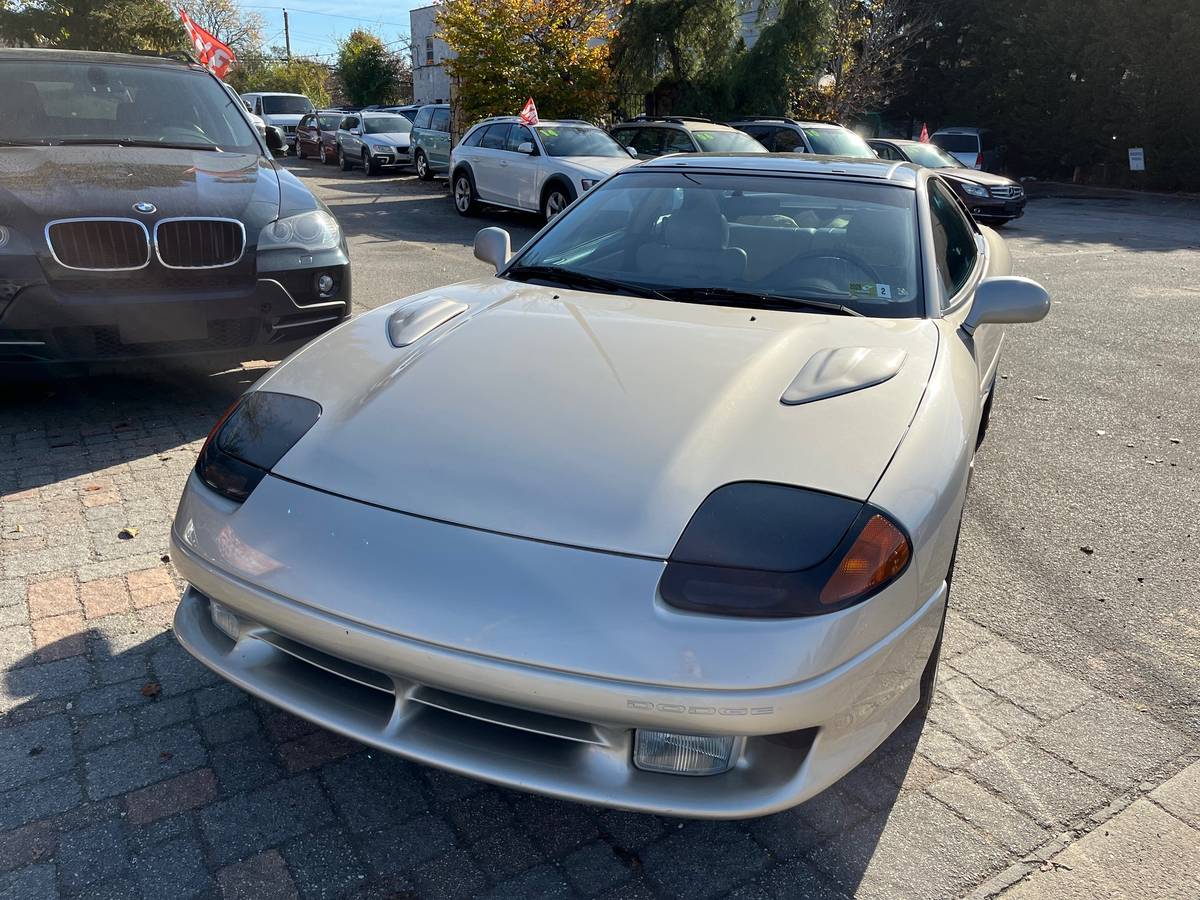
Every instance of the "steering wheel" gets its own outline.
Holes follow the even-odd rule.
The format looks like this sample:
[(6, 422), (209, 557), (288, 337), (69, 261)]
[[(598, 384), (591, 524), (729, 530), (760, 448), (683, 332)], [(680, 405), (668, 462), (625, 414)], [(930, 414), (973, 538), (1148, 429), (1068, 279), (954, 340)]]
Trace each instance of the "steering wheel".
[(872, 284), (882, 282), (881, 278), (873, 267), (860, 258), (852, 254), (821, 251), (804, 254), (795, 258), (787, 265), (787, 269), (794, 270), (797, 265), (808, 261), (828, 259), (841, 261), (849, 264), (868, 276), (864, 281)]

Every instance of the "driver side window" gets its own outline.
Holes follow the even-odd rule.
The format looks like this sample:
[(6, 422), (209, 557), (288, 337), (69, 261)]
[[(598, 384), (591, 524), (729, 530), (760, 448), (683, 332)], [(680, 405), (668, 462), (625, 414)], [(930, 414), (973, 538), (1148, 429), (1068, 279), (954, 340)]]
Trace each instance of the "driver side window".
[(947, 301), (959, 292), (970, 276), (978, 253), (973, 230), (960, 210), (957, 202), (939, 180), (931, 179), (928, 184), (934, 254), (940, 281)]

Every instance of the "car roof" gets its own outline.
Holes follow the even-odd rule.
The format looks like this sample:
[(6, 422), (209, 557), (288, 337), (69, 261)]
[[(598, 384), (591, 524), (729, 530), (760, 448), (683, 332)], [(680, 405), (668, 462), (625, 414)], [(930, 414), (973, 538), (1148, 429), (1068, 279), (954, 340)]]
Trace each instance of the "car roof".
[(260, 96), (264, 97), (275, 96), (300, 97), (308, 99), (306, 95), (297, 93), (272, 91), (253, 91), (251, 92), (247, 92), (242, 96)]
[(894, 144), (903, 146), (908, 145), (913, 145), (925, 143), (917, 140), (891, 137), (866, 138), (868, 144), (880, 142)]
[[(580, 119), (554, 120), (544, 119), (538, 121), (537, 126), (560, 126), (567, 125), (597, 128), (593, 123)], [(470, 126), (472, 129), (480, 125), (493, 124), (526, 124), (517, 116), (497, 116), (482, 119)]]
[(728, 124), (737, 126), (755, 124), (774, 124), (784, 126), (794, 126), (808, 128), (819, 128), (843, 130), (851, 130), (839, 123), (816, 120), (800, 120), (779, 116), (753, 116), (734, 120)]
[(616, 124), (612, 128), (637, 127), (674, 127), (689, 130), (696, 128), (701, 128), (705, 130), (725, 130), (734, 131), (739, 130), (727, 124), (700, 117), (680, 116), (640, 116)]
[(777, 153), (696, 153), (660, 156), (643, 162), (628, 170), (691, 168), (769, 174), (785, 174), (827, 176), (835, 175), (882, 181), (906, 187), (915, 187), (924, 168), (911, 163), (853, 157), (819, 156), (811, 154)]
[(0, 60), (22, 60), (27, 61), (48, 60), (91, 63), (102, 63), (174, 68), (185, 68), (204, 72), (208, 70), (191, 59), (149, 55), (91, 51), (35, 48), (8, 48), (0, 47)]
[(952, 133), (978, 135), (989, 130), (989, 129), (977, 127), (969, 127), (951, 126), (940, 128), (933, 134), (937, 134)]

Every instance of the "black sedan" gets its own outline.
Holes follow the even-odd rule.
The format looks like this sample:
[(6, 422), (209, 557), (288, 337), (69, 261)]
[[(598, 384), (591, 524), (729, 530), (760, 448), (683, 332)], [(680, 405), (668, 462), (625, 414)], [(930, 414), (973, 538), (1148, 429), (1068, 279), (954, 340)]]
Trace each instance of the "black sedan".
[(220, 361), (278, 358), (346, 318), (350, 307), (351, 276), (345, 237), (333, 216), (293, 175), (275, 165), (268, 145), (280, 141), (276, 132), (259, 136), (243, 109), (208, 71), (197, 65), (150, 57), (70, 51), (0, 49), (0, 372), (37, 365), (188, 356), (203, 366)]
[(927, 168), (937, 169), (946, 182), (951, 185), (976, 220), (993, 226), (1000, 225), (1022, 216), (1026, 205), (1024, 188), (1016, 181), (1007, 177), (966, 167), (950, 154), (931, 143), (888, 138), (884, 139), (871, 139), (866, 141), (882, 159), (912, 162)]

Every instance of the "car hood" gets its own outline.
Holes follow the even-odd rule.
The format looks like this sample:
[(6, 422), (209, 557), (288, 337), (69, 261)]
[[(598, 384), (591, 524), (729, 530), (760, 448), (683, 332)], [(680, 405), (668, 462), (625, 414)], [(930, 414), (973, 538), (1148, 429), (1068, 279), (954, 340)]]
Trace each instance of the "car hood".
[[(48, 221), (59, 218), (98, 216), (141, 218), (148, 224), (159, 218), (196, 215), (230, 217), (246, 222), (248, 230), (274, 219), (279, 213), (281, 198), (279, 173), (267, 160), (257, 155), (171, 149), (92, 146), (7, 147), (0, 151), (0, 209), (8, 224), (38, 235)], [(133, 212), (133, 204), (143, 201), (153, 203), (158, 211), (149, 217)]]
[(979, 170), (962, 168), (947, 168), (938, 170), (939, 174), (945, 177), (973, 183), (989, 187), (1016, 184), (1013, 179), (1000, 175)]
[(603, 177), (633, 165), (637, 161), (627, 155), (623, 157), (582, 156), (578, 157), (561, 157), (557, 158), (563, 168), (576, 171), (585, 176), (595, 175)]
[[(385, 326), (397, 303), (366, 313), (317, 340), (266, 377), (261, 388), (313, 398), (324, 408), (319, 422), (281, 460), (274, 473), (297, 482), (395, 510), (505, 534), (640, 556), (666, 558), (700, 502), (721, 484), (746, 480), (795, 484), (866, 500), (914, 416), (937, 350), (937, 329), (929, 320), (891, 320), (726, 308), (545, 288), (492, 277), (417, 295), (466, 303), (467, 310), (406, 349), (392, 347)], [(908, 354), (896, 377), (874, 387), (798, 406), (784, 406), (779, 398), (815, 351), (846, 346), (901, 348)]]
[(392, 146), (397, 145), (404, 146), (408, 145), (410, 138), (410, 133), (406, 132), (399, 132), (395, 133), (374, 133), (363, 137), (363, 139), (367, 144)]
[(283, 126), (293, 126), (298, 125), (299, 121), (304, 117), (304, 114), (264, 114), (263, 118), (271, 124)]

